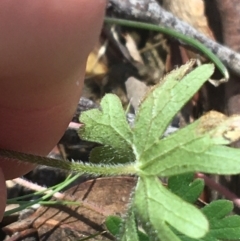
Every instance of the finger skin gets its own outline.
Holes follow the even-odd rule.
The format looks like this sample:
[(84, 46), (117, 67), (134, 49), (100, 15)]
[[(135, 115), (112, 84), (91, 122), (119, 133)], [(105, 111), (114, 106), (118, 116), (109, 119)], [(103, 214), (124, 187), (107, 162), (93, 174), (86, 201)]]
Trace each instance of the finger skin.
[[(64, 133), (73, 115), (81, 93), (87, 56), (91, 50), (99, 35), (103, 20), (106, 0), (70, 0), (66, 1), (52, 0), (22, 0), (20, 4), (15, 0), (0, 0), (0, 99), (0, 148), (8, 149), (40, 155), (48, 154)], [(6, 179), (10, 179), (30, 171), (33, 166), (7, 160), (0, 160), (0, 166)], [(0, 178), (0, 193), (3, 188), (3, 183)]]
[(6, 199), (7, 195), (6, 186), (4, 176), (0, 167), (0, 221), (1, 219), (1, 218), (5, 210), (6, 203)]
[[(105, 1), (101, 0), (70, 0), (66, 1), (50, 0), (33, 1), (29, 0), (22, 0), (20, 5), (14, 0), (0, 0), (0, 50), (1, 54), (0, 59), (0, 133), (1, 137), (0, 147), (10, 149), (42, 155), (46, 155), (60, 139), (72, 117), (81, 93), (86, 59), (98, 36), (101, 28), (104, 13)], [(6, 162), (1, 166), (7, 178), (12, 178), (22, 172), (22, 168), (19, 164), (17, 170), (8, 169)], [(28, 169), (24, 163), (23, 171)]]

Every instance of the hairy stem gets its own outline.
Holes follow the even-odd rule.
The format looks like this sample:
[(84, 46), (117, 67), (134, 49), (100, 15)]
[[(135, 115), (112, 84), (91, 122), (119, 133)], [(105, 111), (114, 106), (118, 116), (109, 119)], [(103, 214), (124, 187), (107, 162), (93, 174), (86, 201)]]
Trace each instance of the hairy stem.
[(93, 165), (95, 164), (84, 163), (80, 161), (76, 162), (63, 161), (63, 160), (56, 159), (29, 154), (8, 150), (0, 149), (0, 158), (3, 159), (14, 161), (18, 161), (31, 163), (40, 165), (44, 165), (61, 169), (72, 172), (87, 173), (87, 174), (96, 176), (100, 175), (109, 176), (124, 175), (128, 175), (135, 174), (136, 170), (133, 163), (126, 164), (110, 165), (99, 164)]

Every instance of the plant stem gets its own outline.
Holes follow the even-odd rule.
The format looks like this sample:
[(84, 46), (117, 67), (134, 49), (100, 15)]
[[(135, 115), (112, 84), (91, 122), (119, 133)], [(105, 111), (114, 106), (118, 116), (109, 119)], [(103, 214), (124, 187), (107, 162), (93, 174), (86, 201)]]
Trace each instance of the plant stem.
[(216, 54), (221, 61), (230, 69), (238, 75), (240, 75), (240, 70), (239, 66), (240, 62), (240, 54), (236, 52), (231, 49), (217, 43), (195, 29), (187, 23), (179, 19), (159, 5), (159, 3), (155, 0), (134, 1), (130, 0), (109, 0), (109, 4), (111, 12), (115, 14), (115, 16), (126, 19), (133, 19), (144, 22), (152, 23), (173, 29), (178, 32), (186, 36), (193, 38), (197, 40), (206, 46), (212, 53)]
[(236, 206), (240, 208), (240, 198), (236, 195), (230, 191), (225, 187), (220, 184), (215, 182), (212, 178), (210, 178), (207, 176), (201, 173), (196, 173), (195, 177), (203, 179), (206, 185), (212, 189), (217, 191), (226, 198), (232, 201)]
[[(19, 178), (13, 179), (14, 182), (22, 186), (35, 191), (37, 192), (11, 199), (8, 199), (7, 202), (9, 204), (13, 203), (13, 204), (17, 203), (21, 203), (22, 198), (23, 200), (27, 198), (28, 197), (33, 197), (42, 194), (51, 194), (54, 198), (58, 200), (58, 201), (53, 201), (52, 204), (57, 204), (59, 200), (61, 201), (65, 204), (67, 204), (67, 202), (71, 203), (71, 205), (76, 205), (84, 207), (87, 209), (104, 216), (108, 216), (111, 214), (109, 210), (107, 210), (100, 206), (93, 203), (91, 203), (85, 200), (78, 200), (73, 196), (67, 195), (64, 193), (58, 192), (54, 192), (54, 190), (58, 187), (64, 187), (66, 181), (67, 181), (67, 183), (70, 178), (72, 181), (76, 179), (77, 178), (73, 177), (74, 179), (73, 180), (71, 176), (64, 181), (64, 182), (49, 188), (45, 188), (36, 184), (30, 182), (21, 178)], [(51, 205), (51, 201), (45, 201), (47, 202), (42, 201), (42, 197), (38, 199), (40, 205)], [(80, 175), (75, 176), (78, 178)], [(24, 201), (25, 205), (26, 201)]]
[[(41, 198), (40, 198), (41, 200), (45, 200), (51, 197), (56, 193), (63, 189), (65, 187), (72, 183), (72, 182), (78, 178), (79, 178), (80, 174), (77, 174), (64, 182), (64, 183), (60, 185), (54, 190), (48, 193)], [(36, 200), (31, 201), (33, 202), (28, 202), (18, 207), (5, 212), (4, 215), (4, 216), (8, 216), (16, 212), (23, 210), (23, 209), (33, 205), (39, 203), (39, 199)]]
[(106, 17), (105, 22), (113, 24), (121, 25), (131, 27), (150, 30), (160, 32), (176, 38), (193, 47), (208, 57), (217, 67), (222, 74), (223, 74), (224, 78), (220, 80), (220, 83), (227, 82), (229, 78), (229, 74), (228, 71), (224, 65), (220, 60), (215, 54), (211, 52), (211, 50), (206, 47), (201, 43), (193, 38), (189, 37), (174, 30), (169, 28), (147, 23), (134, 21), (127, 20), (114, 18), (110, 18)]
[(96, 176), (102, 175), (106, 176), (127, 175), (136, 174), (136, 170), (134, 164), (135, 163), (121, 164), (116, 165), (94, 164), (84, 163), (80, 161), (76, 162), (63, 161), (63, 160), (56, 159), (29, 154), (8, 150), (0, 149), (0, 159), (4, 159), (14, 161), (18, 161), (31, 163), (40, 165), (44, 165), (52, 167), (58, 168), (72, 172), (85, 173)]

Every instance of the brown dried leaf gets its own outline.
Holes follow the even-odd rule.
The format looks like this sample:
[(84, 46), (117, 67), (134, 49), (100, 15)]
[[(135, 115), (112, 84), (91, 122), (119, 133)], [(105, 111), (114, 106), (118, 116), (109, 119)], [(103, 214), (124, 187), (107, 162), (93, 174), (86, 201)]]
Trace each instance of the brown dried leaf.
[[(88, 181), (75, 186), (65, 192), (65, 196), (66, 200), (84, 202), (84, 206), (68, 206), (56, 205), (48, 207), (41, 207), (30, 217), (19, 222), (8, 225), (5, 229), (8, 233), (12, 234), (12, 231), (16, 232), (24, 229), (33, 228), (37, 229), (38, 231), (39, 240), (46, 240), (50, 241), (63, 240), (77, 240), (97, 233), (101, 233), (105, 231), (104, 222), (107, 215), (119, 215), (125, 211), (126, 209), (130, 194), (135, 185), (136, 179), (129, 177), (120, 177), (118, 178), (100, 178)], [(106, 232), (94, 238), (89, 240), (112, 240), (112, 236)]]

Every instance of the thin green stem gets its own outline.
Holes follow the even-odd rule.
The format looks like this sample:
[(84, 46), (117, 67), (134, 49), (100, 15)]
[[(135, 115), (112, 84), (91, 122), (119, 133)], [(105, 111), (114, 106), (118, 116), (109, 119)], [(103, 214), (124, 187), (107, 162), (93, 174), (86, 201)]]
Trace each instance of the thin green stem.
[(157, 25), (146, 23), (115, 18), (111, 18), (105, 17), (105, 22), (107, 23), (120, 25), (142, 29), (146, 29), (148, 30), (160, 32), (178, 39), (191, 46), (195, 48), (208, 57), (217, 67), (224, 77), (224, 80), (221, 80), (221, 82), (226, 82), (229, 78), (229, 74), (227, 69), (225, 66), (218, 57), (214, 54), (206, 47), (198, 41), (194, 39), (175, 31), (175, 30)]
[(4, 215), (4, 216), (8, 216), (14, 213), (22, 210), (29, 207), (30, 206), (34, 205), (39, 203), (39, 201), (45, 200), (53, 196), (55, 193), (60, 191), (64, 188), (70, 184), (78, 178), (79, 178), (80, 174), (76, 174), (71, 178), (66, 181), (60, 185), (56, 189), (40, 198), (31, 202), (26, 203), (21, 205), (18, 207), (5, 212)]
[[(45, 188), (44, 190), (33, 192), (35, 193), (32, 193), (21, 196), (9, 199), (7, 199), (7, 204), (18, 203), (19, 201), (20, 200), (29, 198), (44, 194), (45, 193), (49, 191), (51, 191), (61, 185), (62, 183), (55, 185), (48, 188)], [(64, 180), (66, 181), (70, 179), (71, 177), (71, 175), (70, 175)]]

